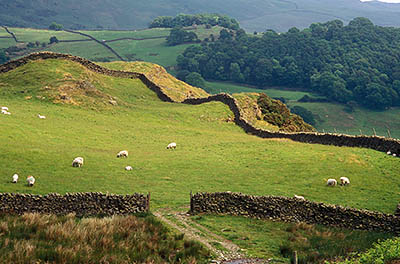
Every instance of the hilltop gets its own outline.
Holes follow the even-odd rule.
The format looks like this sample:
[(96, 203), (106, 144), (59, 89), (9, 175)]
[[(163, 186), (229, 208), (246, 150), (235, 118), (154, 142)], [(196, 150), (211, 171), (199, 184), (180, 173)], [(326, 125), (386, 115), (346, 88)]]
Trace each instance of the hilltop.
[(193, 0), (189, 5), (186, 1), (180, 0), (167, 1), (163, 0), (151, 0), (144, 2), (134, 2), (126, 0), (110, 1), (77, 1), (73, 0), (59, 1), (40, 1), (32, 2), (20, 0), (3, 0), (0, 12), (0, 24), (9, 26), (46, 28), (53, 22), (63, 24), (65, 28), (74, 29), (132, 29), (147, 28), (151, 21), (158, 16), (174, 16), (180, 13), (192, 14), (203, 13), (216, 13), (225, 14), (238, 20), (243, 28), (249, 31), (264, 31), (269, 28), (278, 31), (285, 31), (292, 27), (303, 28), (315, 22), (324, 22), (335, 19), (340, 19), (346, 23), (356, 17), (367, 17), (378, 25), (399, 26), (398, 16), (400, 11), (400, 5), (377, 2), (361, 2), (357, 0), (297, 0), (285, 1), (271, 0), (265, 1), (257, 0), (249, 2), (237, 0), (227, 2), (223, 0), (209, 1)]

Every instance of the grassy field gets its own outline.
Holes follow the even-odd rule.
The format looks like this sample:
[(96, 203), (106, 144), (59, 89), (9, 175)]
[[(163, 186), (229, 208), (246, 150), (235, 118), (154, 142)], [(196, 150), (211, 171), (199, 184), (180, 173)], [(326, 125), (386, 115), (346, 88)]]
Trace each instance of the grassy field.
[[(2, 130), (0, 134), (0, 189), (4, 192), (32, 193), (36, 194), (97, 191), (121, 194), (152, 192), (151, 210), (168, 207), (177, 210), (189, 204), (189, 191), (200, 192), (231, 191), (257, 195), (303, 195), (309, 200), (393, 213), (400, 198), (400, 185), (397, 177), (400, 165), (396, 158), (368, 149), (328, 146), (298, 143), (287, 140), (270, 140), (248, 135), (233, 123), (226, 121), (233, 116), (227, 106), (216, 102), (194, 106), (161, 102), (154, 93), (137, 80), (114, 78), (93, 73), (72, 62), (53, 60), (31, 62), (10, 72), (0, 75), (0, 106), (8, 106), (11, 115), (0, 115)], [(267, 227), (259, 239), (267, 241), (260, 244), (249, 240), (249, 250), (253, 254), (262, 257), (276, 256), (276, 243), (269, 244), (269, 237), (281, 236), (281, 227), (272, 225), (270, 233)], [(352, 183), (349, 187), (330, 188), (325, 186), (325, 179), (349, 176)], [(85, 163), (82, 168), (72, 168), (72, 160), (78, 156), (84, 157)], [(26, 186), (24, 180), (27, 175), (34, 175), (37, 181), (33, 189)], [(219, 225), (236, 225), (239, 232), (247, 232), (248, 227), (241, 229), (234, 219), (227, 218), (226, 222)], [(127, 159), (116, 159), (116, 152), (126, 148), (130, 154)], [(21, 182), (17, 184), (10, 183), (13, 173), (19, 173)], [(70, 97), (69, 104), (52, 102), (64, 102), (58, 98), (64, 93)], [(177, 142), (177, 150), (165, 150), (169, 142)], [(108, 103), (110, 97), (119, 102), (116, 107)], [(126, 165), (132, 165), (133, 171), (124, 171)], [(275, 251), (262, 251), (261, 247), (270, 247)], [(38, 114), (47, 116), (46, 120), (38, 119)], [(253, 242), (256, 248), (250, 249)]]

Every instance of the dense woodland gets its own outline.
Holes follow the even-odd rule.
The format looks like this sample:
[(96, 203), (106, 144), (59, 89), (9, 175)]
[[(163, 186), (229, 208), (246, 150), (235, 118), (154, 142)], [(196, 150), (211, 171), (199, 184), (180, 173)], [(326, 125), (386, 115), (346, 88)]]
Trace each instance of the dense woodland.
[(216, 14), (200, 14), (194, 15), (180, 14), (174, 17), (170, 16), (160, 16), (154, 19), (150, 24), (150, 28), (160, 27), (165, 28), (170, 28), (185, 27), (195, 25), (205, 25), (214, 26), (218, 25), (225, 28), (235, 30), (239, 29), (239, 23), (234, 19), (227, 16)]
[(219, 39), (212, 41), (211, 38), (200, 46), (192, 46), (186, 49), (183, 55), (177, 58), (179, 70), (178, 77), (184, 80), (186, 75), (192, 72), (199, 72), (203, 78), (256, 85), (262, 88), (269, 86), (286, 86), (313, 91), (325, 96), (331, 100), (352, 105), (357, 103), (373, 109), (384, 109), (388, 107), (400, 105), (400, 29), (396, 28), (376, 26), (369, 20), (365, 18), (355, 18), (346, 27), (340, 19), (324, 23), (314, 23), (308, 28), (301, 31), (296, 28), (291, 28), (287, 33), (278, 34), (270, 29), (261, 35), (248, 35), (241, 29), (235, 31), (225, 29), (221, 31)]

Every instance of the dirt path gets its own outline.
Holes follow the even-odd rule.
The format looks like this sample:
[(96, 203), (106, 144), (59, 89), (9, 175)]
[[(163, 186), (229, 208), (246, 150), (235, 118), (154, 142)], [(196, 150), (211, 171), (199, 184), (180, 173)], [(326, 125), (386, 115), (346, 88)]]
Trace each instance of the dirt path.
[(217, 258), (210, 263), (269, 263), (265, 260), (256, 260), (244, 259), (246, 254), (243, 254), (242, 249), (230, 241), (214, 233), (205, 227), (193, 221), (186, 212), (188, 211), (174, 211), (166, 209), (160, 209), (152, 213), (166, 224), (182, 233), (184, 233), (187, 238), (200, 242), (212, 252)]

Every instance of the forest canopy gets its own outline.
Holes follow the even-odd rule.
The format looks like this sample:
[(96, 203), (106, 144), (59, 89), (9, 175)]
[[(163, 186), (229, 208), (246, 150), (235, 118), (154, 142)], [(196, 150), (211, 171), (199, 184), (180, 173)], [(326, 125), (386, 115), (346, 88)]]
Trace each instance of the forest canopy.
[(344, 27), (342, 20), (336, 20), (324, 23), (315, 23), (303, 30), (292, 28), (285, 33), (279, 34), (271, 30), (267, 30), (260, 36), (246, 34), (242, 29), (236, 30), (222, 29), (219, 39), (196, 46), (189, 47), (176, 60), (180, 71), (200, 73), (204, 79), (210, 79), (250, 84), (263, 88), (269, 86), (288, 86), (313, 91), (325, 96), (331, 100), (342, 103), (355, 102), (373, 109), (384, 109), (388, 107), (400, 105), (400, 29), (396, 28), (376, 26), (369, 20), (365, 18), (356, 18)]

